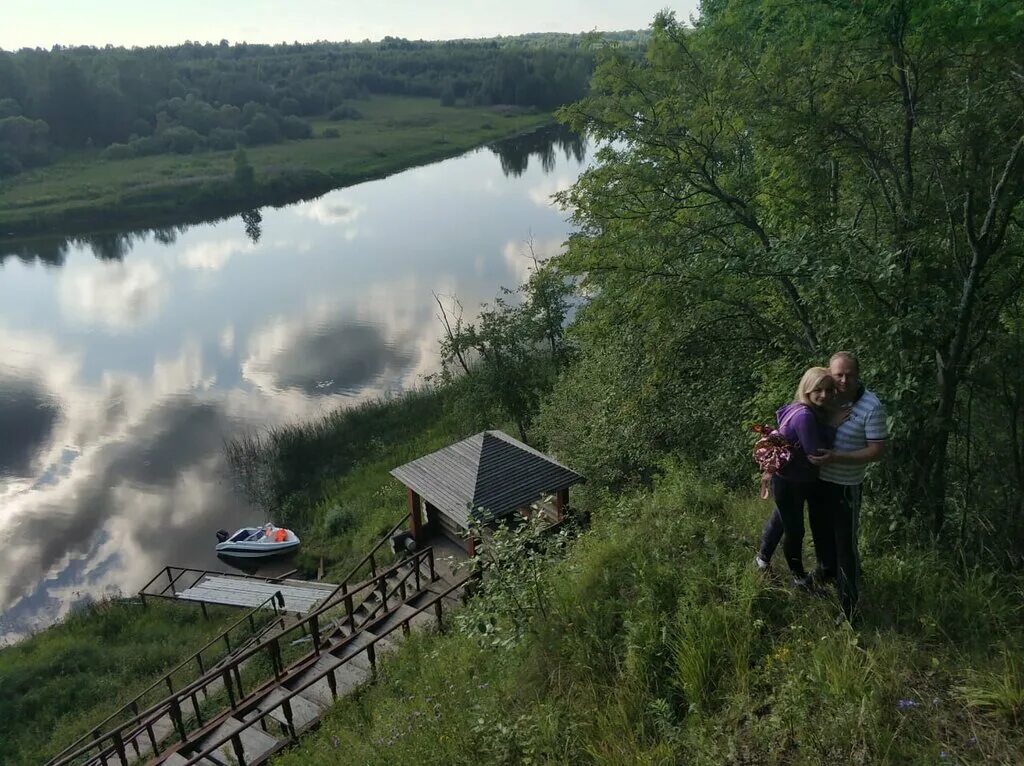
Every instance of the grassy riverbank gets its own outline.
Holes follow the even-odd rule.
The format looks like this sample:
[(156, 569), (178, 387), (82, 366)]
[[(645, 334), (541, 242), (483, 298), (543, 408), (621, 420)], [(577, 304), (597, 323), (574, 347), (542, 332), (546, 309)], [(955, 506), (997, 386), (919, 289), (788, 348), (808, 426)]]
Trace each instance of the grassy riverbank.
[[(415, 636), (384, 668), (378, 683), (336, 705), (317, 732), (274, 760), (282, 766), (342, 764), (576, 763), (619, 764), (1015, 763), (1024, 745), (1024, 620), (1021, 581), (960, 564), (927, 549), (898, 549), (869, 541), (864, 554), (864, 619), (857, 631), (833, 621), (839, 607), (829, 592), (817, 598), (790, 590), (783, 577), (759, 577), (750, 564), (766, 505), (708, 483), (696, 470), (669, 465), (652, 487), (611, 492), (594, 484), (574, 493), (575, 508), (589, 512), (594, 523), (571, 546), (567, 555), (545, 563), (538, 582), (518, 591), (517, 605), (489, 601), (496, 630), (482, 636), (463, 622), (442, 635)], [(289, 521), (304, 532), (306, 568), (324, 558), (329, 578), (340, 576), (404, 511), (403, 492), (388, 470), (476, 430), (464, 412), (458, 383), (335, 414), (275, 433), (263, 445), (287, 479), (282, 485)], [(148, 613), (132, 607), (83, 614), (0, 654), (1, 734), (21, 746), (27, 764), (62, 747), (103, 709), (96, 701), (154, 676), (175, 658), (154, 643), (170, 626), (182, 651), (202, 644), (204, 626), (196, 611), (169, 604)], [(64, 685), (75, 687), (65, 699), (58, 692)]]
[[(264, 204), (280, 204), (460, 153), (476, 146), (550, 123), (550, 114), (507, 113), (487, 107), (441, 107), (435, 99), (400, 97), (376, 97), (359, 104), (362, 119), (333, 122), (315, 121), (313, 138), (246, 149), (249, 161), (255, 171), (252, 185), (242, 186), (234, 178), (233, 152), (206, 152), (189, 155), (165, 155), (119, 160), (101, 160), (98, 152), (79, 153), (51, 166), (27, 172), (0, 183), (0, 234), (33, 235), (58, 229), (69, 232), (117, 226), (152, 226), (224, 215)], [(325, 137), (324, 132), (337, 131), (337, 137)]]
[[(211, 608), (207, 620), (195, 605), (173, 604), (151, 600), (147, 607), (115, 601), (98, 603), (76, 610), (66, 620), (0, 651), (0, 764), (41, 764), (66, 747), (242, 616), (241, 611), (225, 608)], [(157, 701), (159, 690), (154, 698), (145, 697), (142, 707)]]
[[(239, 440), (229, 447), (229, 460), (237, 471), (247, 472), (266, 494), (258, 502), (278, 509), (275, 519), (299, 531), (304, 542), (295, 564), (307, 575), (314, 575), (323, 560), (326, 581), (336, 581), (344, 577), (375, 543), (407, 512), (405, 488), (388, 474), (391, 469), (469, 435), (476, 429), (458, 409), (463, 384), (459, 381), (442, 387), (424, 387), (383, 402), (370, 402), (354, 408), (337, 410), (315, 420), (263, 432), (255, 440)], [(390, 556), (390, 549), (385, 547), (378, 558)]]

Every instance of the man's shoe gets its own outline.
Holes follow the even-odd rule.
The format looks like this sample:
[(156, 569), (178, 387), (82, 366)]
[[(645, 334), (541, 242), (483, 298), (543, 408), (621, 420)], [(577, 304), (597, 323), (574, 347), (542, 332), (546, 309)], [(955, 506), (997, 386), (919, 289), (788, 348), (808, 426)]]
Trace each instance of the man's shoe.
[(844, 611), (840, 611), (838, 615), (835, 618), (834, 622), (837, 627), (841, 627), (845, 624), (850, 626), (852, 629), (856, 629), (860, 622), (858, 610), (853, 610), (851, 614), (848, 614)]
[(820, 567), (816, 567), (811, 574), (812, 577), (816, 585), (823, 585), (830, 584), (835, 582), (835, 574)]
[(814, 591), (814, 580), (812, 574), (805, 574), (801, 576), (795, 576), (790, 583), (795, 588), (809, 593)]

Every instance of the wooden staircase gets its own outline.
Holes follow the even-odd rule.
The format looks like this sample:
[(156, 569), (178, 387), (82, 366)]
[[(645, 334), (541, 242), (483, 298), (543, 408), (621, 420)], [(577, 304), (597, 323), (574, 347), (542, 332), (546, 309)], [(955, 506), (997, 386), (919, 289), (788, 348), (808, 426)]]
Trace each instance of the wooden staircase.
[(249, 641), (192, 681), (105, 734), (94, 733), (95, 740), (49, 762), (49, 766), (128, 766), (133, 763), (226, 765), (262, 763), (318, 722), (327, 705), (374, 677), (379, 657), (395, 650), (409, 631), (435, 623), (440, 628), (444, 609), (459, 603), (463, 581), (444, 580), (436, 574), (433, 550), (428, 547), (351, 588), (343, 587), (308, 615)]
[(381, 593), (380, 600), (366, 598), (355, 611), (362, 613), (352, 628), (348, 618), (336, 622), (311, 653), (277, 673), (274, 678), (231, 704), (204, 725), (188, 733), (188, 738), (149, 759), (150, 766), (223, 765), (254, 766), (262, 763), (317, 725), (328, 706), (374, 677), (380, 656), (396, 651), (407, 634), (440, 621), (446, 601), (450, 605), (457, 603), (463, 582), (450, 583), (438, 579), (421, 581), (422, 586), (414, 592), (407, 589), (405, 598), (396, 602), (403, 583), (412, 581), (415, 577), (407, 570), (391, 576), (389, 589)]
[(408, 632), (435, 622), (434, 608), (449, 599), (456, 600), (460, 582), (427, 588), (410, 601), (374, 620), (371, 626), (364, 628), (287, 669), (275, 682), (254, 692), (183, 742), (150, 760), (149, 765), (190, 766), (194, 764), (254, 766), (265, 763), (274, 755), (317, 725), (326, 709), (337, 700), (372, 679), (380, 657), (396, 650)]

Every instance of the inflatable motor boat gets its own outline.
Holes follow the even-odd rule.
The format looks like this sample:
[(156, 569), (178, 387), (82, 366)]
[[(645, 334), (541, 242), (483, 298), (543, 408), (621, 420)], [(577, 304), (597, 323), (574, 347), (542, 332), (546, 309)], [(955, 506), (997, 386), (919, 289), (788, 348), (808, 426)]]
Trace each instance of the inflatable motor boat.
[(215, 550), (219, 554), (243, 558), (269, 557), (294, 551), (299, 547), (300, 541), (296, 534), (290, 530), (267, 524), (261, 527), (243, 528), (230, 535), (226, 530), (218, 530), (217, 535), (218, 543)]

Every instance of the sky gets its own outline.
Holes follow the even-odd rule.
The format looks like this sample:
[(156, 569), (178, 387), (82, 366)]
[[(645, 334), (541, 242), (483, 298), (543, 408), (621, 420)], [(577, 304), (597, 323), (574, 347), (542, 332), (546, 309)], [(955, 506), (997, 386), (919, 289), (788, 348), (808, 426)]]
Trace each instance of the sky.
[(413, 39), (447, 39), (520, 34), (530, 32), (572, 32), (647, 28), (658, 11), (669, 8), (682, 20), (695, 13), (699, 0), (519, 0), (285, 0), (183, 0), (141, 3), (137, 0), (0, 0), (0, 49), (62, 45), (129, 46), (170, 45), (190, 40), (200, 42), (298, 42), (379, 39), (388, 35)]

